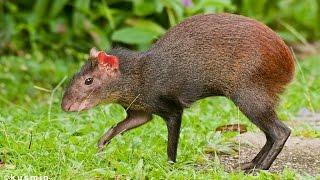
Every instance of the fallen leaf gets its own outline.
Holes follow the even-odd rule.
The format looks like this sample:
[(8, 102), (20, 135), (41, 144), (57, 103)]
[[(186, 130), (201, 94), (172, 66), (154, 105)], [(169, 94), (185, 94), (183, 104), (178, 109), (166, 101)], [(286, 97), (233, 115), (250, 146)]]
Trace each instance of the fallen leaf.
[(216, 131), (219, 131), (223, 133), (224, 132), (240, 132), (240, 134), (247, 132), (247, 126), (243, 124), (231, 124), (227, 125), (219, 126), (220, 127), (216, 128)]

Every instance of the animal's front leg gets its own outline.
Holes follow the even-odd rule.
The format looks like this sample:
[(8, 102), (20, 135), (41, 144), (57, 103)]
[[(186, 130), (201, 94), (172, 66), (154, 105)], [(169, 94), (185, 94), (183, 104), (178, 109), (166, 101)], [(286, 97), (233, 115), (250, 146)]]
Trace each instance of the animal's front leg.
[(181, 125), (181, 118), (182, 114), (180, 113), (176, 113), (166, 117), (166, 121), (168, 132), (167, 153), (169, 162), (172, 163), (176, 162), (177, 149), (179, 140), (180, 129)]
[(152, 119), (152, 115), (151, 114), (140, 111), (127, 111), (128, 115), (126, 119), (117, 124), (112, 127), (106, 132), (104, 134), (100, 139), (98, 143), (98, 147), (100, 151), (102, 150), (105, 144), (109, 143), (112, 138), (119, 134), (142, 125), (148, 122)]

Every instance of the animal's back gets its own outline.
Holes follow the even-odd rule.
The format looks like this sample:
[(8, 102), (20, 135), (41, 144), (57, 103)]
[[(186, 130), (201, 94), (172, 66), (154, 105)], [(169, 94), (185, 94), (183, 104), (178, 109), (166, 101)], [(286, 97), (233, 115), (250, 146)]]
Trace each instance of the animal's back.
[(176, 90), (175, 95), (185, 94), (192, 88), (202, 93), (201, 96), (214, 95), (228, 95), (239, 88), (255, 85), (264, 88), (273, 96), (282, 91), (283, 87), (292, 80), (294, 72), (294, 60), (290, 51), (280, 37), (269, 28), (261, 23), (249, 18), (237, 15), (227, 14), (209, 14), (207, 15), (199, 15), (191, 17), (171, 29), (151, 47), (147, 54), (154, 57), (150, 64), (151, 68), (160, 78), (151, 80), (165, 86), (167, 91)]

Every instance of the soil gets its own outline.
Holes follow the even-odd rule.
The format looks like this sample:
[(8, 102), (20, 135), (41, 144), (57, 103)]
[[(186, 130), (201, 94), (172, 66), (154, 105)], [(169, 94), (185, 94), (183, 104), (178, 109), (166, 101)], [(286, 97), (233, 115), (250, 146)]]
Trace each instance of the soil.
[[(289, 137), (282, 151), (274, 162), (269, 171), (272, 172), (281, 172), (285, 168), (292, 169), (301, 174), (308, 174), (313, 176), (320, 175), (320, 138), (315, 138), (293, 137)], [(227, 171), (235, 171), (239, 169), (239, 163), (247, 162), (251, 160), (257, 154), (264, 144), (266, 140), (264, 135), (261, 133), (253, 133), (249, 132), (240, 135), (236, 138), (239, 143), (239, 150), (238, 155), (234, 156), (226, 155), (221, 155), (220, 158), (221, 163), (224, 164)]]

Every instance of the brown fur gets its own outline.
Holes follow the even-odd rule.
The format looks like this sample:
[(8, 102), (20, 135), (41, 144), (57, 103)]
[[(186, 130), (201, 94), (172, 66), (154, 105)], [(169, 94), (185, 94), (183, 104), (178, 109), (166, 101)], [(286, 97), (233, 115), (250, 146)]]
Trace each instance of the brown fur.
[[(217, 15), (200, 15), (189, 18), (180, 24), (171, 29), (146, 52), (141, 53), (137, 55), (136, 59), (124, 57), (119, 59), (126, 62), (131, 61), (139, 61), (128, 63), (135, 67), (133, 72), (132, 66), (124, 68), (131, 80), (133, 80), (124, 85), (118, 90), (121, 91), (128, 86), (136, 88), (132, 93), (124, 94), (123, 104), (127, 104), (136, 94), (141, 94), (139, 100), (134, 103), (133, 110), (136, 106), (145, 107), (145, 111), (150, 111), (155, 113), (159, 110), (158, 101), (161, 96), (167, 96), (174, 97), (176, 101), (185, 106), (197, 100), (207, 96), (220, 95), (231, 97), (238, 89), (253, 85), (265, 92), (270, 96), (268, 100), (272, 103), (276, 102), (276, 97), (291, 80), (294, 73), (294, 60), (290, 51), (283, 41), (268, 27), (251, 19), (240, 16), (227, 14), (221, 14)], [(109, 52), (122, 57), (117, 50)]]

